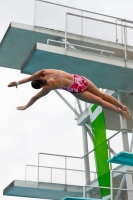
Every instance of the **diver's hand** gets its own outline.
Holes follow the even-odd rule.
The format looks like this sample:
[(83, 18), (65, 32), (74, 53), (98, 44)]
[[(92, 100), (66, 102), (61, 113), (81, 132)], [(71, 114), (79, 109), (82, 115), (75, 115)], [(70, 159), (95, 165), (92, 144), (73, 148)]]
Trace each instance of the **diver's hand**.
[(15, 109), (20, 110), (25, 110), (27, 108), (24, 106), (19, 106)]
[(16, 86), (17, 88), (17, 82), (13, 81), (15, 82), (10, 82), (8, 85), (8, 87), (12, 87)]

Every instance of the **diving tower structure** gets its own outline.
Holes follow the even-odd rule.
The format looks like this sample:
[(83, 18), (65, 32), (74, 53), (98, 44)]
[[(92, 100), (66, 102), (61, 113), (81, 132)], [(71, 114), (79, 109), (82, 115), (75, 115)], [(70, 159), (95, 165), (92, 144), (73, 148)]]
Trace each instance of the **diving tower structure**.
[[(27, 25), (19, 23), (11, 22), (0, 44), (0, 66), (19, 70), (25, 74), (32, 74), (39, 70), (52, 68), (66, 71), (70, 73), (76, 73), (85, 76), (93, 82), (99, 88), (104, 89), (104, 91), (118, 99), (121, 103), (126, 105), (131, 113), (131, 117), (125, 121), (116, 114), (111, 111), (104, 109), (105, 120), (107, 129), (117, 131), (117, 135), (122, 132), (123, 151), (132, 152), (133, 138), (131, 141), (131, 145), (129, 145), (128, 138), (128, 134), (132, 133), (133, 115), (133, 40), (132, 36), (133, 32), (133, 22), (128, 20), (118, 18), (78, 9), (73, 8), (43, 1), (36, 0), (34, 25)], [(24, 180), (26, 181), (13, 181), (4, 191), (4, 195), (31, 197), (49, 199), (60, 199), (66, 196), (82, 197), (84, 192), (83, 185), (72, 185), (67, 183), (59, 184), (50, 182), (30, 181)], [(82, 126), (84, 154), (83, 158), (76, 158), (84, 161), (85, 170), (84, 170), (86, 190), (86, 197), (100, 198), (100, 194), (98, 186), (98, 177), (91, 181), (90, 162), (89, 156), (91, 153), (88, 149), (88, 134), (92, 141), (92, 131), (90, 117), (90, 109), (89, 105), (85, 103), (84, 107), (78, 99), (76, 109), (68, 102), (58, 90), (55, 90), (56, 94), (62, 99), (75, 114), (75, 120), (77, 120), (77, 125)], [(114, 184), (120, 184), (124, 182), (123, 187), (125, 183), (122, 178), (118, 174), (114, 176)], [(127, 189), (132, 188), (132, 181), (131, 176), (127, 175), (126, 178), (126, 185)], [(110, 157), (116, 153), (108, 142), (108, 148)], [(120, 164), (116, 169), (126, 171), (130, 168)], [(132, 200), (133, 196), (127, 192), (128, 200)], [(71, 169), (62, 168), (65, 172)], [(41, 168), (39, 164), (36, 168), (37, 169)], [(116, 200), (121, 198), (121, 193)], [(50, 8), (52, 15), (48, 12)], [(118, 196), (118, 191), (114, 194)]]

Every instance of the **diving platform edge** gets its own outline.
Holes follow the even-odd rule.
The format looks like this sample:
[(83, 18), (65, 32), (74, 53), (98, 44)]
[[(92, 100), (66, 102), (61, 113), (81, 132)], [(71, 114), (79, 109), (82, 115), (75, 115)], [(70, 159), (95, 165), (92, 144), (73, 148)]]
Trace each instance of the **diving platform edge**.
[(129, 152), (122, 151), (116, 155), (112, 158), (108, 160), (108, 162), (113, 163), (124, 165), (131, 166), (133, 166), (133, 153)]
[(12, 196), (26, 197), (31, 198), (50, 199), (58, 200), (63, 198), (67, 196), (78, 197), (83, 197), (83, 188), (82, 186), (78, 186), (61, 184), (53, 183), (37, 182), (25, 181), (15, 180), (9, 184), (3, 191), (3, 195)]

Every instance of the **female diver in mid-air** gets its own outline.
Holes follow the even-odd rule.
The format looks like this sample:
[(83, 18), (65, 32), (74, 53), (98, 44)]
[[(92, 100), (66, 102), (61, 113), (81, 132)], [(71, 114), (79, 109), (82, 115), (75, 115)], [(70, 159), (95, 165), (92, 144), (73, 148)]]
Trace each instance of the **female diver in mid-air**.
[(17, 107), (17, 110), (24, 110), (31, 106), (33, 104), (40, 98), (46, 95), (52, 90), (58, 89), (62, 89), (67, 91), (71, 93), (77, 98), (85, 102), (91, 103), (98, 104), (105, 108), (113, 111), (119, 114), (124, 118), (122, 119), (127, 119), (130, 115), (128, 109), (113, 97), (100, 91), (92, 82), (85, 77), (75, 74), (70, 74), (64, 71), (52, 69), (46, 69), (39, 71), (27, 78), (25, 78), (17, 82), (10, 82), (7, 87), (19, 86), (17, 85), (21, 84), (32, 81), (31, 82), (31, 84), (33, 88), (38, 89), (42, 88), (42, 90), (30, 99), (30, 100), (25, 106), (21, 106)]

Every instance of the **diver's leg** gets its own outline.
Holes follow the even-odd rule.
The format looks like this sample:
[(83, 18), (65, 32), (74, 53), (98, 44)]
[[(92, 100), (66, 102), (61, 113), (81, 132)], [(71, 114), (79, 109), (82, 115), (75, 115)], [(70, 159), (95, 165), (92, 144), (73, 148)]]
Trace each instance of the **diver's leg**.
[(85, 92), (77, 94), (74, 94), (75, 97), (83, 101), (90, 103), (98, 104), (105, 108), (113, 111), (121, 115), (123, 115), (121, 116), (125, 119), (128, 118), (127, 113), (128, 112), (124, 111), (123, 110), (118, 108), (114, 105), (95, 95), (88, 91), (85, 91)]
[(127, 115), (131, 116), (130, 115), (130, 114), (126, 106), (122, 105), (119, 101), (112, 96), (108, 94), (104, 93), (97, 88), (91, 81), (87, 80), (88, 81), (88, 85), (87, 90), (88, 91), (93, 94), (101, 98), (107, 102), (108, 102), (122, 109), (122, 110), (127, 112)]

